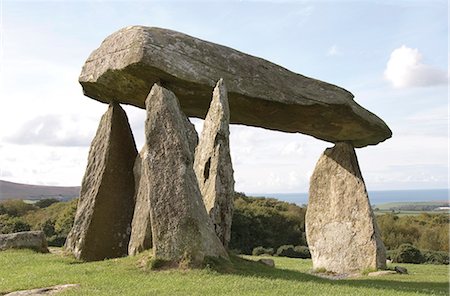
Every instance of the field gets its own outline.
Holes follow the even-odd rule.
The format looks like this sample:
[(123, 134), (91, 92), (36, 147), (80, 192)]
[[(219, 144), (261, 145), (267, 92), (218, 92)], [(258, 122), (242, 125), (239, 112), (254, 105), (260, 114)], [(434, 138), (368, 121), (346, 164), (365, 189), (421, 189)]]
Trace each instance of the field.
[(309, 273), (312, 267), (310, 260), (283, 258), (274, 257), (276, 268), (271, 268), (249, 260), (255, 260), (259, 257), (246, 256), (245, 259), (238, 257), (232, 257), (233, 267), (224, 272), (218, 272), (211, 269), (195, 270), (173, 270), (159, 271), (143, 270), (142, 262), (147, 253), (137, 256), (90, 263), (81, 263), (73, 259), (55, 254), (39, 254), (26, 250), (0, 252), (0, 294), (18, 290), (37, 288), (61, 284), (81, 284), (80, 288), (66, 291), (57, 295), (233, 295), (390, 295), (449, 295), (448, 265), (417, 265), (401, 264), (409, 270), (410, 275), (390, 275), (373, 278), (365, 276), (343, 280), (330, 280), (317, 277)]
[(449, 211), (442, 210), (438, 211), (434, 209), (440, 206), (448, 205), (448, 201), (429, 201), (427, 202), (393, 202), (380, 204), (374, 206), (374, 213), (377, 214), (394, 213), (399, 216), (410, 215), (416, 215), (424, 213), (434, 214), (443, 213), (449, 213)]

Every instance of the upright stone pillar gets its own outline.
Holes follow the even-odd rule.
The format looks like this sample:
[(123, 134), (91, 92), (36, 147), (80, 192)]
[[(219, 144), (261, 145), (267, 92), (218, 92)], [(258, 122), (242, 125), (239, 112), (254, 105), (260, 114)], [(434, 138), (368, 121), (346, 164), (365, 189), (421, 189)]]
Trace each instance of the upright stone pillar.
[(201, 137), (195, 153), (194, 168), (205, 205), (214, 226), (216, 234), (227, 249), (230, 240), (233, 209), (234, 185), (233, 170), (230, 153), (229, 140), (229, 119), (230, 115), (228, 103), (227, 91), (222, 79), (220, 79), (215, 88), (209, 110), (206, 116), (204, 123)]
[(333, 148), (327, 148), (318, 161), (310, 182), (309, 199), (306, 217), (306, 232), (308, 244), (311, 252), (314, 269), (324, 268), (328, 271), (339, 273), (361, 272), (365, 269), (382, 269), (386, 267), (386, 258), (385, 249), (371, 207), (363, 178), (361, 174), (355, 151), (352, 144), (341, 142), (336, 144)]
[(145, 129), (148, 152), (145, 163), (148, 173), (151, 220), (153, 248), (155, 258), (171, 261), (176, 263), (187, 262), (194, 267), (202, 264), (205, 256), (229, 258), (226, 251), (216, 235), (204, 205), (193, 168), (194, 152), (197, 141), (197, 137), (194, 127), (180, 109), (179, 103), (175, 94), (155, 83), (146, 101), (147, 117)]
[(88, 158), (88, 163), (82, 183), (79, 201), (73, 227), (66, 240), (65, 248), (74, 254), (76, 258), (88, 261), (101, 260), (107, 258), (113, 258), (127, 255), (127, 250), (131, 228), (131, 223), (134, 207), (134, 184), (133, 167), (137, 153), (134, 140), (126, 114), (119, 104), (111, 103), (107, 111), (103, 116), (91, 145)]
[(134, 172), (136, 187), (135, 201), (136, 201), (132, 223), (132, 227), (130, 240), (128, 250), (129, 255), (135, 255), (143, 251), (152, 247), (151, 232), (150, 202), (149, 198), (148, 181), (148, 174), (145, 163), (147, 155), (147, 146), (145, 145), (138, 155), (135, 162), (134, 168)]

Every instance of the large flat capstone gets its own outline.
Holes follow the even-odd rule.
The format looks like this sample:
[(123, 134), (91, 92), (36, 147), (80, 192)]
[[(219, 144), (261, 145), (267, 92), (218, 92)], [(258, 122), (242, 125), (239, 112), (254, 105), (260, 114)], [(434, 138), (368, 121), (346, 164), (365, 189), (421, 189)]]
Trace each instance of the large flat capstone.
[(102, 102), (108, 103), (113, 100), (143, 108), (149, 91), (154, 83), (158, 82), (175, 93), (185, 114), (192, 117), (205, 118), (209, 106), (211, 91), (219, 79), (223, 78), (227, 83), (230, 111), (230, 122), (287, 132), (301, 132), (330, 142), (349, 141), (355, 147), (374, 145), (391, 137), (392, 133), (386, 124), (379, 118), (356, 103), (351, 93), (340, 87), (295, 73), (263, 59), (248, 55), (230, 48), (195, 38), (178, 32), (154, 27), (133, 26), (119, 30), (105, 39), (99, 48), (92, 53), (83, 67), (79, 80), (86, 95)]

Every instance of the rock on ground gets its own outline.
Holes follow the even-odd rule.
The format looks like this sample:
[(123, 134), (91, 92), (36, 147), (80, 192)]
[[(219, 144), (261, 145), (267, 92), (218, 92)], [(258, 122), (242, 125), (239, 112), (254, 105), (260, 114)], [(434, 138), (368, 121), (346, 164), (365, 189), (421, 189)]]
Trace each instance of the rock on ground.
[(65, 284), (63, 285), (58, 285), (50, 287), (41, 288), (29, 290), (23, 290), (9, 293), (3, 296), (28, 296), (49, 295), (53, 295), (68, 289), (78, 288), (80, 284)]
[(230, 239), (234, 197), (234, 185), (233, 170), (230, 153), (229, 140), (229, 113), (227, 91), (222, 79), (217, 84), (213, 92), (213, 96), (209, 110), (204, 122), (202, 133), (200, 140), (195, 152), (194, 168), (205, 205), (214, 226), (217, 235), (227, 249)]
[(151, 232), (150, 203), (148, 185), (148, 173), (144, 164), (147, 153), (147, 146), (145, 146), (138, 155), (135, 162), (134, 169), (136, 191), (135, 198), (136, 203), (133, 217), (131, 234), (128, 249), (129, 255), (135, 255), (143, 251), (152, 247)]
[(131, 229), (131, 224), (134, 208), (134, 193), (135, 189), (133, 172), (133, 168), (137, 153), (133, 136), (124, 110), (116, 103), (111, 103), (107, 111), (102, 118), (90, 148), (87, 168), (82, 183), (79, 202), (73, 227), (66, 240), (65, 248), (74, 254), (76, 258), (88, 261), (100, 260), (124, 256), (128, 253), (128, 246)]
[(11, 249), (18, 249), (25, 248), (34, 250), (38, 252), (47, 253), (49, 252), (47, 242), (44, 233), (41, 231), (23, 231), (25, 232), (20, 232), (8, 234), (0, 234), (0, 251)]
[(173, 93), (155, 83), (147, 99), (147, 118), (145, 127), (146, 143), (149, 148), (145, 164), (147, 166), (148, 174), (152, 235), (154, 258), (180, 263), (184, 262), (194, 267), (202, 264), (205, 256), (229, 258), (226, 251), (216, 235), (204, 205), (193, 168), (193, 159), (197, 138), (194, 127), (181, 111), (177, 98)]
[(210, 99), (210, 90), (221, 77), (226, 81), (229, 93), (231, 116), (231, 123), (235, 123), (288, 132), (301, 132), (330, 142), (351, 141), (355, 147), (374, 145), (391, 137), (392, 133), (386, 124), (379, 118), (356, 103), (351, 93), (340, 87), (298, 74), (263, 59), (248, 55), (230, 48), (202, 40), (177, 32), (165, 29), (139, 26), (132, 26), (120, 30), (107, 37), (100, 46), (89, 57), (83, 67), (79, 80), (86, 95), (97, 100), (108, 103), (112, 100), (145, 108), (145, 101), (149, 90), (153, 84), (159, 81), (175, 93), (179, 99), (184, 113), (190, 116), (204, 118), (208, 110)]
[(271, 267), (275, 267), (275, 263), (273, 259), (264, 258), (260, 259), (257, 261), (263, 264)]
[(356, 154), (351, 144), (345, 143), (336, 143), (335, 147), (326, 149), (320, 158), (317, 164), (310, 181), (309, 200), (305, 221), (307, 239), (312, 258), (314, 269), (323, 269), (337, 273), (345, 273), (360, 272), (366, 269), (384, 269), (386, 265), (385, 249), (373, 214), (364, 182), (359, 167)]

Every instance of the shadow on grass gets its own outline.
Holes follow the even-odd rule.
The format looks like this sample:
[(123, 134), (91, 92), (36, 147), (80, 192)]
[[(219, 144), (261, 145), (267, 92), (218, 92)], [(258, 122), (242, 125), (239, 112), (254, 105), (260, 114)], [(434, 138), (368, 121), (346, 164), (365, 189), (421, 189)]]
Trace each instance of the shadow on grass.
[(337, 286), (348, 286), (356, 288), (368, 288), (384, 290), (393, 290), (403, 292), (412, 292), (433, 295), (448, 295), (449, 291), (449, 287), (447, 282), (406, 282), (395, 280), (385, 280), (375, 279), (377, 280), (364, 279), (332, 280), (318, 277), (310, 274), (292, 270), (272, 268), (264, 265), (260, 263), (235, 256), (231, 256), (233, 268), (232, 272), (228, 269), (221, 272), (237, 274), (242, 276), (268, 278), (269, 279), (278, 279), (302, 282), (314, 282), (322, 284), (327, 284)]

